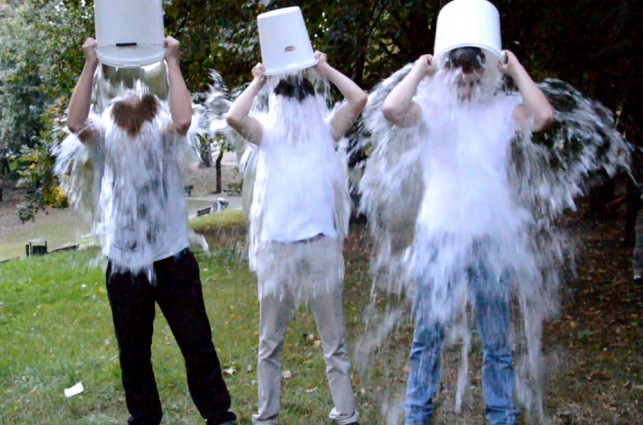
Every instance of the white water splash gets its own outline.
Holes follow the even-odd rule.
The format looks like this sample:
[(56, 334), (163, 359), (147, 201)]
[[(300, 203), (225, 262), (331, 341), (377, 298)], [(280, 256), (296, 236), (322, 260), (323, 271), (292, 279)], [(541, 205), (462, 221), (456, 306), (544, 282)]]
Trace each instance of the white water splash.
[[(472, 300), (470, 277), (464, 271), (483, 259), (488, 284), (478, 290), (490, 298), (516, 297), (519, 307), (513, 321), (514, 361), (516, 365), (516, 397), (543, 422), (547, 421), (542, 405), (544, 373), (541, 351), (542, 323), (557, 314), (561, 265), (567, 264), (573, 270), (573, 246), (555, 225), (555, 220), (567, 209), (575, 208), (574, 199), (587, 187), (588, 178), (600, 172), (611, 174), (628, 163), (629, 147), (614, 127), (612, 114), (599, 104), (589, 101), (567, 84), (557, 81), (548, 81), (540, 85), (556, 109), (557, 124), (535, 142), (528, 130), (519, 131), (507, 118), (517, 103), (515, 94), (500, 92), (493, 96), (481, 92), (474, 94), (476, 102), (461, 102), (453, 89), (453, 77), (441, 72), (419, 84), (416, 98), (429, 122), (405, 129), (390, 125), (380, 111), (384, 99), (412, 68), (408, 65), (378, 86), (370, 96), (363, 120), (365, 131), (369, 136), (361, 147), (370, 153), (360, 185), (362, 207), (368, 218), (375, 248), (372, 270), (374, 277), (371, 306), (367, 315), (367, 331), (358, 344), (359, 358), (366, 359), (360, 367), (367, 374), (375, 352), (382, 349), (404, 320), (418, 314), (428, 323), (442, 323), (450, 326), (455, 342), (463, 343), (456, 398), (456, 410), (460, 411), (467, 379), (467, 354), (470, 343), (470, 328), (467, 317), (467, 302)], [(376, 306), (383, 290), (403, 297), (382, 314)], [(394, 406), (397, 411), (384, 412), (386, 417), (397, 418), (402, 404), (384, 398), (383, 406)], [(418, 291), (422, 291), (421, 303), (411, 303)], [(395, 395), (395, 388), (386, 392)]]
[[(73, 207), (92, 223), (93, 232), (100, 240), (103, 254), (112, 260), (115, 268), (135, 272), (144, 271), (153, 282), (152, 263), (165, 254), (171, 255), (179, 245), (188, 246), (189, 241), (208, 249), (204, 239), (189, 229), (184, 198), (184, 177), (195, 158), (194, 147), (188, 142), (206, 130), (199, 129), (200, 117), (196, 115), (187, 138), (169, 130), (171, 121), (167, 96), (167, 75), (164, 63), (145, 68), (121, 70), (101, 65), (95, 75), (92, 107), (85, 128), (93, 137), (82, 143), (76, 134), (70, 134), (52, 151), (56, 157), (55, 172)], [(137, 136), (133, 138), (115, 124), (111, 116), (113, 102), (129, 97), (158, 92), (160, 99), (159, 110), (153, 120), (143, 124)]]
[[(230, 135), (242, 159), (244, 202), (250, 222), (248, 241), (250, 267), (262, 276), (279, 274), (282, 278), (261, 279), (266, 283), (258, 289), (260, 298), (270, 293), (281, 297), (283, 289), (277, 281), (303, 282), (305, 270), (298, 267), (287, 268), (285, 264), (275, 262), (276, 256), (281, 255), (289, 243), (275, 247), (272, 238), (294, 243), (298, 238), (300, 230), (306, 223), (287, 223), (283, 229), (266, 228), (272, 223), (292, 214), (291, 209), (301, 210), (324, 217), (329, 211), (331, 227), (324, 233), (329, 241), (324, 241), (325, 249), (314, 249), (312, 255), (326, 258), (308, 258), (303, 261), (320, 261), (335, 265), (328, 272), (327, 286), (343, 281), (342, 242), (347, 233), (350, 210), (346, 173), (346, 163), (343, 148), (345, 141), (334, 143), (330, 129), (330, 118), (333, 113), (328, 110), (326, 101), (329, 97), (329, 85), (313, 69), (307, 69), (295, 74), (300, 78), (307, 78), (316, 89), (316, 95), (307, 97), (301, 101), (276, 95), (272, 92), (284, 75), (271, 76), (253, 102), (251, 113), (262, 125), (264, 137), (260, 147), (247, 143), (239, 143), (239, 135), (234, 132)], [(303, 286), (293, 291), (297, 303), (329, 287), (307, 288)], [(278, 191), (290, 186), (294, 189), (300, 188), (296, 206), (287, 202), (288, 197)], [(293, 252), (285, 255), (284, 259), (293, 260)]]

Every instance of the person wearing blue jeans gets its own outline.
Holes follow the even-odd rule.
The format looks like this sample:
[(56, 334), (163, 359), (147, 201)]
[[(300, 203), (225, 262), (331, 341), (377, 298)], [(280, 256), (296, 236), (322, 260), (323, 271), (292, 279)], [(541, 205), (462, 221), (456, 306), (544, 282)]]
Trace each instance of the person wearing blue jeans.
[[(473, 309), (483, 346), (482, 384), (486, 405), (486, 414), (490, 424), (515, 425), (517, 410), (513, 403), (514, 372), (512, 364), (512, 353), (510, 331), (511, 291), (508, 279), (497, 279), (479, 253), (474, 263), (467, 269), (468, 291), (472, 298)], [(434, 409), (433, 399), (439, 387), (440, 381), (441, 357), (445, 328), (445, 324), (435, 320), (425, 320), (427, 302), (426, 297), (430, 290), (420, 276), (419, 290), (416, 296), (416, 328), (414, 334), (410, 358), (410, 370), (405, 401), (406, 425), (424, 425), (430, 422)], [(487, 291), (488, 287), (497, 287), (499, 291)]]
[[(383, 116), (394, 126), (413, 130), (421, 151), (423, 191), (415, 227), (412, 265), (418, 284), (415, 293), (415, 312), (416, 328), (411, 354), (406, 404), (406, 425), (427, 425), (434, 411), (433, 400), (439, 386), (441, 352), (445, 331), (469, 299), (474, 310), (484, 349), (483, 383), (488, 419), (491, 425), (516, 424), (516, 410), (513, 403), (513, 377), (510, 326), (512, 287), (516, 279), (504, 279), (509, 271), (531, 265), (518, 264), (524, 257), (516, 256), (516, 247), (523, 242), (525, 212), (516, 203), (508, 182), (512, 140), (518, 135), (541, 131), (554, 120), (554, 109), (512, 52), (505, 50), (506, 62), (488, 63), (484, 50), (474, 46), (464, 46), (448, 51), (445, 64), (438, 67), (430, 54), (421, 56), (401, 82), (389, 93), (382, 106)], [(519, 93), (495, 93), (483, 79), (493, 67), (514, 80)]]

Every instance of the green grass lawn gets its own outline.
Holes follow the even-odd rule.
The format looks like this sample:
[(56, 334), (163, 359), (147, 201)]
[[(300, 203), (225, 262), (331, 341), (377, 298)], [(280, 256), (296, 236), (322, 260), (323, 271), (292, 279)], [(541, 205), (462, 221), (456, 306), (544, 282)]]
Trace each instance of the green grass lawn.
[[(117, 350), (106, 292), (102, 267), (96, 267), (97, 250), (54, 254), (0, 265), (0, 424), (100, 424), (125, 423), (127, 415), (120, 378)], [(258, 307), (255, 275), (249, 271), (244, 256), (245, 224), (240, 212), (226, 212), (193, 220), (195, 230), (207, 236), (211, 253), (197, 251), (206, 305), (212, 326), (214, 341), (223, 367), (232, 373), (225, 377), (233, 399), (233, 409), (239, 417), (238, 424), (251, 424), (250, 418), (256, 409), (256, 349), (258, 341)], [(575, 348), (567, 350), (569, 343), (562, 330), (550, 338), (556, 342), (546, 351), (563, 353), (565, 368), (554, 371), (548, 384), (547, 407), (557, 424), (613, 423), (634, 424), (640, 417), (640, 365), (636, 368), (636, 355), (627, 344), (609, 353), (589, 338), (573, 340)], [(284, 347), (283, 369), (292, 372), (292, 378), (283, 381), (281, 424), (330, 424), (327, 416), (332, 404), (325, 376), (325, 366), (312, 315), (303, 307), (291, 322)], [(355, 372), (353, 378), (362, 424), (385, 424), (387, 419), (380, 415), (385, 392), (403, 392), (411, 327), (402, 326), (389, 349), (380, 352), (362, 375), (358, 366), (364, 359), (353, 358)], [(166, 424), (193, 424), (202, 423), (188, 393), (182, 357), (165, 320), (157, 308), (153, 352), (153, 361)], [(354, 229), (346, 244), (345, 310), (348, 342), (352, 352), (363, 329), (363, 319), (370, 295), (368, 268), (369, 241), (362, 229)], [(480, 348), (477, 342), (473, 346), (471, 372), (472, 398), (465, 415), (456, 417), (451, 410), (458, 348), (446, 352), (443, 388), (440, 397), (436, 424), (482, 424), (483, 406), (479, 380)], [(605, 366), (602, 375), (584, 370), (579, 358), (592, 365), (593, 359), (600, 359)], [(62, 391), (81, 381), (86, 391), (81, 395), (66, 399)], [(610, 390), (612, 404), (606, 408), (595, 401)], [(627, 336), (636, 347), (641, 336), (638, 326)], [(556, 325), (566, 330), (565, 317)], [(591, 422), (582, 422), (583, 417), (597, 418)], [(609, 421), (611, 417), (625, 418), (621, 421)], [(609, 417), (610, 409), (619, 415)]]
[[(117, 351), (102, 269), (89, 266), (97, 259), (98, 251), (56, 254), (0, 264), (0, 424), (39, 423), (44, 424), (123, 423), (127, 416), (120, 379)], [(251, 424), (250, 417), (256, 408), (256, 348), (258, 340), (258, 307), (255, 276), (249, 270), (239, 247), (243, 245), (243, 220), (240, 214), (232, 212), (196, 219), (194, 225), (208, 236), (212, 253), (197, 252), (207, 309), (213, 329), (213, 336), (222, 367), (235, 372), (225, 377), (233, 399), (233, 409), (240, 418), (239, 424)], [(332, 405), (325, 377), (325, 366), (320, 347), (316, 347), (317, 331), (311, 314), (302, 309), (296, 315), (289, 329), (284, 355), (284, 369), (292, 372), (292, 378), (283, 382), (282, 424), (301, 424), (304, 417), (318, 417), (323, 424)], [(164, 424), (201, 423), (188, 393), (182, 357), (166, 322), (157, 307), (153, 348), (153, 363), (164, 410)], [(353, 330), (360, 322), (359, 310), (351, 304), (346, 311), (348, 326)], [(80, 381), (86, 389), (82, 395), (66, 399), (62, 391)], [(360, 403), (368, 402), (361, 396)]]

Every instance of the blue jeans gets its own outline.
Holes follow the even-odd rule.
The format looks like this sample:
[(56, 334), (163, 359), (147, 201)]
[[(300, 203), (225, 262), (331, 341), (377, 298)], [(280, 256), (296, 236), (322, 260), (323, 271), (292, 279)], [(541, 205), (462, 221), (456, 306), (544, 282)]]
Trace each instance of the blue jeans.
[[(510, 336), (510, 322), (511, 296), (490, 296), (484, 288), (488, 288), (489, 274), (483, 264), (478, 264), (468, 272), (470, 295), (473, 299), (475, 316), (483, 346), (482, 383), (486, 406), (486, 415), (490, 425), (515, 425), (517, 410), (513, 403), (514, 375)], [(445, 327), (444, 323), (427, 323), (421, 311), (416, 313), (416, 326), (410, 358), (410, 370), (405, 403), (406, 425), (425, 425), (429, 423), (434, 409), (433, 399), (439, 387), (440, 379), (441, 357)], [(418, 291), (419, 296), (426, 292)]]

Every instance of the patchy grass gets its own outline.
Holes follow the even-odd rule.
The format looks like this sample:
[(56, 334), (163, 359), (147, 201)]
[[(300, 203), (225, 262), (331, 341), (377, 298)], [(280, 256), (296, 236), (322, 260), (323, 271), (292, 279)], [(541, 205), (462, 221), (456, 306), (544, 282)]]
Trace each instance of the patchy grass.
[[(85, 424), (122, 424), (127, 416), (120, 379), (116, 343), (101, 269), (90, 266), (98, 251), (57, 254), (0, 264), (0, 423)], [(641, 408), (641, 289), (630, 284), (629, 250), (620, 246), (616, 222), (576, 222), (586, 246), (579, 262), (579, 278), (568, 283), (560, 319), (547, 327), (544, 352), (550, 365), (546, 399), (546, 407), (555, 424), (643, 424)], [(197, 218), (193, 223), (197, 231), (206, 236), (212, 253), (197, 252), (208, 313), (213, 329), (213, 337), (223, 367), (232, 372), (226, 378), (240, 424), (251, 424), (250, 417), (256, 410), (256, 358), (258, 315), (256, 280), (244, 260), (246, 227), (241, 212), (227, 211), (221, 214)], [(312, 314), (301, 308), (289, 326), (282, 365), (293, 377), (283, 381), (281, 425), (330, 423), (326, 416), (332, 407), (321, 348), (314, 345), (318, 337)], [(163, 316), (158, 311), (153, 348), (153, 360), (167, 424), (193, 424), (201, 422), (187, 390), (182, 357)], [(353, 379), (363, 424), (383, 424), (379, 394), (384, 391), (404, 391), (411, 326), (404, 326), (395, 336), (392, 350), (379, 353), (369, 371), (370, 379), (355, 373)], [(348, 344), (352, 350), (363, 330), (362, 318), (369, 300), (370, 280), (368, 273), (369, 239), (362, 229), (354, 229), (345, 246), (346, 267), (345, 306)], [(442, 390), (438, 398), (437, 424), (483, 424), (483, 404), (480, 388), (480, 345), (474, 340), (471, 364), (472, 400), (461, 417), (452, 413), (457, 348), (446, 352)], [(62, 390), (82, 381), (86, 392), (66, 400)]]

